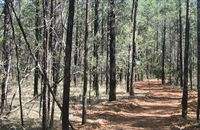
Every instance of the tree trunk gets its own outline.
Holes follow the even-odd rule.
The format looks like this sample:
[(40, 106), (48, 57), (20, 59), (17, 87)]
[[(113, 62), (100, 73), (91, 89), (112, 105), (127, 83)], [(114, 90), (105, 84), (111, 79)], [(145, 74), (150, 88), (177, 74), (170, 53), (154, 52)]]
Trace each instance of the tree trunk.
[[(78, 5), (79, 7), (78, 2), (77, 0), (77, 5), (76, 9), (77, 7), (76, 12), (76, 30), (75, 43), (75, 47), (74, 60), (74, 64), (76, 68), (78, 63), (78, 57), (79, 59), (78, 54), (79, 40), (79, 36), (80, 38), (79, 33), (79, 25), (80, 27), (79, 22), (79, 9)], [(73, 81), (74, 79), (74, 85), (76, 88), (77, 84), (77, 75), (75, 72), (74, 77)]]
[(129, 43), (128, 50), (128, 56), (127, 65), (128, 63), (127, 68), (127, 87), (126, 92), (128, 93), (130, 89), (130, 56), (131, 50), (131, 46)]
[(93, 85), (96, 93), (96, 97), (99, 97), (99, 85), (98, 81), (99, 83), (98, 79), (99, 75), (98, 74), (98, 61), (99, 57), (98, 55), (99, 41), (98, 34), (97, 36), (99, 29), (99, 10), (98, 12), (99, 8), (99, 0), (95, 0), (95, 13), (94, 28), (94, 35), (95, 39), (94, 42), (95, 40), (94, 47), (94, 55), (95, 59), (94, 74), (94, 78)]
[(187, 113), (188, 99), (188, 68), (189, 52), (189, 33), (190, 29), (189, 14), (189, 0), (187, 0), (186, 9), (186, 21), (185, 36), (185, 48), (184, 63), (184, 81), (182, 101), (182, 114), (183, 118), (186, 118), (187, 117)]
[(36, 8), (35, 13), (36, 13), (35, 16), (35, 27), (36, 25), (35, 34), (36, 39), (35, 44), (36, 49), (37, 47), (36, 51), (37, 49), (35, 56), (36, 54), (36, 57), (38, 60), (37, 60), (35, 61), (35, 65), (34, 80), (34, 98), (37, 94), (38, 96), (38, 91), (39, 75), (39, 71), (38, 64), (39, 56), (39, 47), (38, 49), (39, 42), (41, 39), (41, 35), (40, 22), (40, 18), (39, 14), (40, 14), (39, 4), (40, 4), (39, 0), (36, 0), (35, 3)]
[(65, 51), (65, 60), (64, 75), (63, 92), (63, 99), (62, 116), (62, 129), (65, 130), (69, 130), (69, 106), (70, 88), (70, 84), (71, 78), (70, 74), (71, 70), (71, 58), (72, 46), (73, 30), (74, 16), (75, 0), (70, 0), (69, 3), (68, 15), (67, 30), (66, 46)]
[(180, 70), (179, 71), (180, 85), (182, 88), (183, 86), (183, 64), (182, 60), (183, 62), (182, 49), (182, 2), (183, 1), (179, 0), (179, 63), (180, 67), (179, 68)]
[(135, 0), (132, 0), (132, 4), (131, 17), (131, 22), (133, 22), (133, 16), (134, 12)]
[[(102, 16), (101, 29), (101, 56), (105, 55), (104, 54), (104, 43), (105, 45), (104, 38), (104, 19), (103, 14), (104, 16), (104, 10), (103, 12), (104, 8), (102, 5)], [(101, 87), (103, 84), (103, 80), (104, 82), (103, 77), (104, 79), (103, 75), (104, 77), (103, 71), (104, 73), (104, 68), (101, 64), (101, 71), (100, 69), (101, 79)]]
[(106, 54), (106, 94), (108, 94), (109, 84), (109, 47), (110, 33), (109, 34), (110, 29), (109, 24), (110, 26), (110, 19), (109, 21), (110, 17), (109, 14), (110, 14), (108, 10), (107, 23), (107, 39)]
[(173, 68), (172, 67), (172, 63), (173, 65), (172, 60), (172, 56), (173, 52), (172, 48), (173, 44), (173, 37), (171, 37), (175, 35), (172, 35), (171, 29), (172, 30), (171, 28), (170, 30), (170, 45), (169, 50), (170, 48), (170, 54), (169, 59), (170, 57), (169, 70), (169, 84), (172, 85), (172, 75), (173, 77), (172, 72)]
[(190, 83), (189, 81), (190, 85), (190, 88), (192, 91), (193, 87), (193, 61), (194, 63), (193, 58), (193, 51), (194, 49), (192, 43), (190, 43), (191, 47), (190, 46), (189, 57), (189, 75)]
[(116, 40), (115, 42), (116, 38), (115, 27), (116, 26), (115, 23), (115, 11), (114, 13), (115, 4), (114, 0), (110, 0), (110, 86), (109, 97), (109, 101), (113, 101), (116, 100), (116, 66), (115, 51), (115, 44)]
[(136, 22), (137, 15), (138, 1), (139, 0), (136, 0), (135, 3), (134, 19), (133, 22), (133, 30), (132, 45), (132, 59), (131, 74), (130, 89), (130, 96), (134, 96), (134, 91), (133, 86), (135, 73), (135, 69), (136, 63), (135, 64), (136, 56), (136, 45), (135, 40), (136, 28), (136, 24), (137, 20)]
[(197, 0), (197, 42), (198, 40), (197, 49), (197, 68), (198, 66), (197, 75), (197, 86), (198, 94), (197, 109), (197, 121), (199, 122), (200, 107), (200, 0)]
[(83, 93), (82, 106), (83, 104), (82, 113), (82, 124), (83, 126), (86, 122), (86, 115), (87, 99), (87, 90), (88, 74), (88, 44), (87, 46), (88, 42), (87, 44), (88, 40), (88, 0), (86, 0), (86, 8), (85, 12), (86, 10), (85, 19), (85, 31), (84, 46), (84, 52), (85, 50), (84, 59), (84, 80)]
[(4, 20), (3, 33), (2, 50), (2, 59), (4, 71), (5, 73), (3, 75), (1, 87), (2, 91), (1, 100), (1, 113), (3, 113), (4, 109), (5, 106), (6, 108), (7, 97), (8, 81), (9, 80), (10, 68), (11, 57), (10, 52), (11, 47), (8, 38), (9, 40), (9, 22), (10, 24), (9, 19), (9, 4), (8, 0), (5, 0), (3, 12), (4, 16)]
[(163, 40), (162, 53), (162, 84), (165, 84), (165, 51), (166, 47), (165, 43), (167, 42), (165, 42), (166, 38), (166, 18), (164, 21), (163, 35)]
[(47, 122), (47, 105), (46, 101), (47, 102), (46, 98), (47, 90), (47, 63), (48, 47), (48, 40), (47, 42), (48, 36), (47, 24), (46, 22), (47, 18), (47, 14), (48, 2), (47, 0), (43, 0), (43, 24), (44, 28), (43, 32), (44, 30), (43, 35), (43, 72), (45, 72), (42, 78), (43, 82), (43, 97), (42, 101), (43, 99), (42, 117), (42, 128), (43, 130), (47, 130), (48, 129)]

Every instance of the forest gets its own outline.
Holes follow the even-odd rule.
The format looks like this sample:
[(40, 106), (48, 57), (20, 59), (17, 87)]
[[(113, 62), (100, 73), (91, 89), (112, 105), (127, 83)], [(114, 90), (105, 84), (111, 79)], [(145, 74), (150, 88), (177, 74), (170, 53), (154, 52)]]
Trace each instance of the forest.
[(91, 130), (95, 129), (102, 130), (199, 130), (200, 110), (200, 0), (0, 0), (0, 119), (0, 130)]

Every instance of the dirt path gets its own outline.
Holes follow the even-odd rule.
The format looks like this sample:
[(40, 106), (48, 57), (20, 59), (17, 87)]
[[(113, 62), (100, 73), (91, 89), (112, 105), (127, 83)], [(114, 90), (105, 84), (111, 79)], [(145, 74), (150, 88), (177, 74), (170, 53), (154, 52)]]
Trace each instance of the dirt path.
[(90, 126), (85, 126), (84, 130), (88, 127), (88, 129), (100, 129), (105, 130), (109, 129), (120, 130), (144, 130), (142, 129), (149, 130), (165, 130), (172, 129), (169, 127), (173, 124), (172, 116), (175, 114), (180, 113), (181, 94), (181, 90), (172, 88), (168, 86), (162, 86), (159, 81), (154, 80), (147, 82), (139, 82), (135, 84), (135, 95), (133, 98), (129, 98), (128, 95), (121, 93), (118, 101), (114, 102), (104, 102), (100, 104), (90, 107), (89, 114), (88, 118), (89, 118), (88, 122)]

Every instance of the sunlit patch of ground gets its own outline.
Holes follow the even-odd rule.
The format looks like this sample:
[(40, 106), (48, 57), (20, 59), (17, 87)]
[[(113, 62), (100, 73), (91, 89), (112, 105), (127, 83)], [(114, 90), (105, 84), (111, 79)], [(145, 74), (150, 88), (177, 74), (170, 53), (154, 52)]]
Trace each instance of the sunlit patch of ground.
[(104, 129), (123, 130), (157, 130), (186, 129), (191, 130), (195, 129), (199, 129), (195, 123), (194, 118), (196, 106), (195, 96), (196, 92), (192, 91), (190, 92), (189, 109), (189, 116), (188, 120), (182, 119), (181, 114), (181, 101), (182, 93), (181, 89), (161, 85), (161, 82), (156, 80), (149, 80), (151, 81), (138, 82), (134, 85), (135, 89), (135, 96), (132, 98), (122, 99), (118, 99), (118, 101), (112, 102), (105, 102), (89, 107), (88, 118), (88, 124), (94, 125), (92, 126), (87, 125), (81, 129), (99, 129), (106, 130)]
[[(92, 91), (91, 98), (91, 103), (87, 109), (87, 122), (83, 127), (81, 124), (81, 112), (82, 107), (81, 102), (81, 94), (82, 92), (81, 87), (73, 87), (71, 93), (70, 114), (70, 118), (71, 122), (76, 129), (85, 130), (92, 130), (96, 129), (105, 130), (167, 130), (178, 130), (182, 129), (191, 130), (200, 129), (198, 124), (195, 122), (196, 102), (197, 94), (194, 90), (189, 92), (189, 105), (188, 119), (186, 120), (181, 117), (181, 104), (182, 90), (176, 87), (165, 85), (161, 85), (161, 82), (158, 80), (148, 80), (150, 81), (138, 82), (134, 83), (135, 92), (135, 96), (130, 97), (129, 94), (125, 92), (126, 89), (124, 84), (119, 84), (117, 88), (117, 101), (108, 102), (108, 97), (105, 93), (105, 87), (100, 87), (101, 94), (98, 100), (94, 97), (95, 93)], [(41, 128), (41, 117), (39, 117), (39, 99), (29, 104), (27, 104), (24, 108), (25, 125), (26, 129), (37, 129), (37, 130)], [(20, 123), (20, 115), (19, 110), (0, 120), (0, 129), (21, 128)], [(53, 130), (60, 130), (61, 128), (60, 111), (57, 106), (55, 109), (55, 124)], [(31, 93), (32, 88), (28, 87), (23, 89), (24, 93), (23, 98), (24, 102), (32, 98)], [(18, 105), (17, 99), (16, 97), (13, 107)], [(63, 94), (62, 93), (62, 89), (59, 89), (59, 95)], [(62, 99), (62, 97), (58, 96), (58, 99)], [(30, 91), (26, 92), (28, 88)]]

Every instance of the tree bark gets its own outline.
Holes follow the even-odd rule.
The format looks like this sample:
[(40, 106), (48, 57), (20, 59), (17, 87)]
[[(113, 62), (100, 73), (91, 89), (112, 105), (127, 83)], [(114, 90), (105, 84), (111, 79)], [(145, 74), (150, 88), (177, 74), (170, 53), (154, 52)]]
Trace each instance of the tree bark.
[(73, 30), (74, 16), (75, 0), (69, 0), (68, 18), (67, 27), (67, 35), (66, 42), (65, 55), (65, 59), (64, 76), (63, 93), (63, 99), (62, 116), (62, 129), (65, 130), (69, 130), (69, 106), (70, 88), (70, 84), (71, 78), (70, 74), (71, 70), (71, 58), (72, 46)]
[(131, 64), (130, 60), (131, 46), (129, 43), (128, 50), (128, 58), (127, 63), (128, 61), (127, 65), (128, 63), (127, 68), (127, 87), (126, 92), (128, 93), (130, 90), (130, 62)]
[(197, 48), (197, 86), (198, 94), (197, 109), (197, 121), (199, 122), (200, 107), (200, 0), (197, 0), (197, 43), (198, 41)]
[(1, 113), (3, 113), (4, 109), (5, 106), (6, 108), (7, 96), (8, 82), (9, 78), (11, 62), (11, 57), (10, 52), (11, 47), (8, 38), (9, 40), (9, 23), (10, 25), (9, 18), (9, 4), (8, 0), (5, 0), (3, 12), (4, 16), (4, 20), (3, 33), (2, 50), (2, 59), (4, 71), (4, 73), (1, 85), (2, 92), (1, 97)]
[(86, 11), (85, 18), (85, 30), (84, 45), (84, 52), (85, 50), (84, 59), (84, 80), (83, 93), (83, 97), (82, 102), (83, 106), (82, 111), (82, 124), (83, 126), (86, 122), (86, 117), (87, 101), (87, 90), (88, 74), (88, 44), (87, 46), (88, 42), (87, 44), (88, 40), (88, 0), (86, 0), (86, 8), (85, 13)]
[(189, 13), (189, 0), (187, 0), (186, 7), (186, 21), (185, 36), (185, 50), (184, 54), (185, 52), (184, 59), (184, 81), (182, 101), (182, 117), (185, 118), (187, 117), (187, 113), (188, 101), (188, 69), (189, 53), (189, 38), (190, 28)]
[(107, 38), (106, 53), (106, 94), (108, 94), (109, 84), (109, 45), (110, 35), (109, 30), (110, 32), (110, 26), (109, 28), (110, 24), (110, 19), (109, 21), (110, 17), (110, 14), (109, 16), (110, 12), (108, 10), (107, 21)]
[(133, 86), (135, 73), (135, 69), (136, 63), (135, 64), (136, 60), (135, 62), (136, 58), (136, 46), (135, 39), (136, 29), (136, 25), (137, 19), (136, 21), (137, 15), (138, 1), (139, 0), (136, 0), (135, 3), (134, 19), (133, 22), (133, 30), (132, 45), (132, 63), (131, 70), (131, 74), (130, 89), (129, 87), (130, 91), (130, 96), (134, 96), (134, 91)]
[(165, 84), (165, 55), (166, 47), (165, 42), (166, 44), (165, 40), (166, 42), (166, 18), (164, 21), (163, 35), (163, 39), (162, 52), (162, 84)]
[[(76, 13), (76, 30), (75, 43), (75, 47), (74, 60), (74, 64), (76, 68), (78, 63), (78, 58), (81, 58), (79, 57), (78, 56), (78, 47), (80, 50), (79, 45), (79, 36), (80, 38), (79, 33), (79, 29), (80, 31), (79, 26), (80, 26), (79, 23), (79, 5), (77, 4), (79, 4), (77, 0), (76, 4), (77, 2)], [(74, 75), (73, 81), (74, 79), (74, 85), (76, 88), (77, 84), (77, 77), (78, 77), (76, 73)]]
[(116, 35), (115, 30), (115, 14), (114, 10), (115, 6), (115, 2), (114, 0), (110, 0), (110, 86), (109, 97), (109, 101), (115, 101), (116, 99), (116, 65), (115, 50)]
[(179, 68), (180, 70), (179, 71), (180, 85), (182, 88), (183, 86), (183, 63), (182, 48), (182, 2), (183, 1), (179, 0), (179, 63), (180, 67)]
[(48, 2), (47, 0), (43, 0), (43, 24), (44, 28), (43, 33), (43, 72), (45, 72), (42, 78), (43, 84), (43, 96), (42, 101), (43, 105), (42, 110), (42, 128), (43, 130), (47, 130), (48, 128), (47, 121), (48, 123), (47, 114), (47, 64), (48, 48), (48, 32), (46, 20), (47, 20), (47, 14)]
[(94, 38), (95, 36), (94, 45), (94, 53), (95, 61), (95, 65), (93, 71), (94, 69), (94, 75), (93, 79), (94, 79), (93, 83), (93, 87), (94, 87), (96, 93), (96, 97), (99, 97), (99, 83), (98, 79), (99, 75), (98, 72), (98, 68), (99, 60), (98, 62), (99, 56), (98, 56), (99, 40), (98, 34), (99, 30), (99, 0), (95, 0), (95, 13), (94, 28)]
[[(36, 58), (39, 59), (39, 47), (38, 49), (39, 42), (41, 39), (41, 35), (40, 22), (40, 18), (39, 14), (40, 14), (39, 4), (40, 4), (39, 0), (36, 0), (35, 3), (36, 8), (35, 13), (36, 13), (35, 16), (35, 27), (36, 25), (35, 34), (36, 39), (35, 44), (35, 46), (37, 51), (36, 52)], [(35, 61), (35, 65), (34, 80), (34, 98), (37, 94), (38, 96), (38, 91), (39, 75), (38, 60)]]

